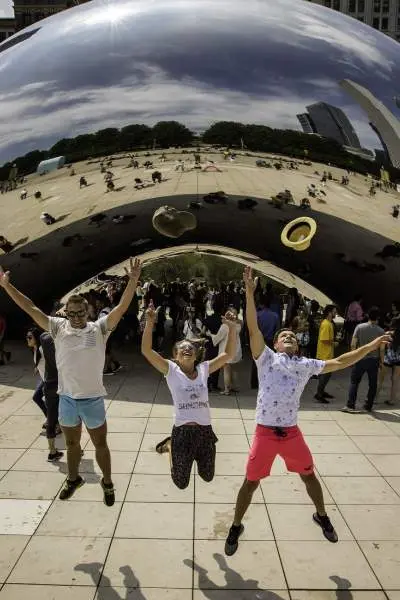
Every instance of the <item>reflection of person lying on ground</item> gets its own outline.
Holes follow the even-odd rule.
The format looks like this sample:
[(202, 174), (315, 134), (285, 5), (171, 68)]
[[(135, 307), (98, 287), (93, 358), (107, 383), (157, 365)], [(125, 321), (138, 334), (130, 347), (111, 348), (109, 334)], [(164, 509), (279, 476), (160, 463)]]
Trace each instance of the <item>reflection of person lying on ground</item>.
[(144, 188), (145, 185), (141, 178), (135, 178), (135, 184), (134, 188), (136, 189), (140, 189)]
[(339, 259), (342, 263), (364, 271), (373, 273), (380, 272), (385, 270), (385, 267), (386, 266), (374, 263), (369, 263), (365, 261), (359, 261), (350, 257), (349, 255), (342, 253), (336, 253), (335, 257)]
[(112, 180), (108, 180), (107, 183), (107, 187), (106, 191), (109, 192), (109, 191), (113, 191), (115, 190), (115, 186)]
[(162, 179), (162, 176), (161, 172), (157, 171), (154, 171), (152, 174), (152, 179), (153, 183), (157, 183), (155, 182), (161, 183)]
[(80, 189), (83, 187), (87, 187), (87, 185), (88, 185), (85, 177), (83, 176), (81, 177), (80, 178), (79, 185)]
[(47, 225), (51, 225), (55, 223), (56, 221), (56, 219), (48, 213), (47, 212), (43, 212), (40, 217), (41, 220)]
[(147, 169), (151, 168), (153, 167), (153, 163), (151, 161), (147, 161), (143, 163), (143, 166)]
[(208, 203), (209, 204), (214, 204), (221, 203), (226, 204), (227, 200), (227, 197), (224, 191), (218, 191), (217, 192), (213, 192), (203, 197), (204, 202)]
[(137, 216), (135, 215), (116, 215), (112, 217), (112, 222), (115, 224), (119, 224), (128, 222), (132, 220)]
[(111, 171), (107, 171), (104, 177), (104, 179), (107, 183), (107, 181), (111, 181), (112, 180), (114, 176), (112, 172)]
[(392, 207), (392, 217), (397, 218), (398, 218), (399, 214), (400, 205), (396, 205)]
[(311, 204), (309, 198), (305, 197), (301, 199), (300, 207), (301, 209), (306, 210), (311, 208)]

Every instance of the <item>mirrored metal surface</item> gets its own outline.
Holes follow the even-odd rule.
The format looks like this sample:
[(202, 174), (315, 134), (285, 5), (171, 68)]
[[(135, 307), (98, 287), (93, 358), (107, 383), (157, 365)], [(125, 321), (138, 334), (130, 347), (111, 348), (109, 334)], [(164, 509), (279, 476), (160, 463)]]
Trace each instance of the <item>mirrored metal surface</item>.
[[(51, 296), (56, 298), (95, 273), (135, 253), (173, 246), (178, 242), (156, 233), (151, 224), (153, 212), (164, 205), (196, 212), (197, 229), (183, 233), (181, 242), (221, 245), (249, 253), (302, 277), (335, 301), (344, 302), (355, 292), (363, 292), (367, 300), (376, 301), (376, 289), (388, 302), (400, 295), (399, 259), (385, 256), (398, 253), (395, 244), (400, 238), (396, 208), (400, 201), (395, 183), (400, 177), (400, 130), (399, 117), (400, 45), (382, 34), (337, 12), (301, 0), (260, 1), (222, 0), (216, 3), (208, 0), (93, 1), (32, 25), (0, 45), (0, 154), (1, 206), (3, 265), (11, 268), (23, 288), (36, 289), (37, 300), (49, 300), (48, 281), (52, 282)], [(281, 229), (302, 210), (317, 221), (318, 230), (308, 250), (301, 254), (281, 245)], [(204, 198), (220, 190), (226, 193), (227, 203), (208, 202)], [(113, 174), (113, 188), (103, 180), (108, 168)], [(121, 155), (108, 167), (105, 158)], [(44, 212), (56, 220), (47, 224)], [(161, 183), (151, 176), (161, 172)], [(290, 190), (294, 203), (284, 192)]]

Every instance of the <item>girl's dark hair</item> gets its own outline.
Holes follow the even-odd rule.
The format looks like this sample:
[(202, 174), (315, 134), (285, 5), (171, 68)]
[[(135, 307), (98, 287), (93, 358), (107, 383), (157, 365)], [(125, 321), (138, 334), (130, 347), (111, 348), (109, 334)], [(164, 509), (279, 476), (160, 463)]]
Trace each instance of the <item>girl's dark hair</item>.
[(31, 334), (33, 337), (35, 341), (38, 346), (40, 345), (40, 336), (42, 332), (40, 329), (34, 326), (32, 326), (27, 330), (26, 334)]
[(192, 345), (195, 349), (196, 353), (195, 364), (195, 368), (199, 364), (205, 360), (206, 349), (205, 348), (205, 341), (201, 340), (195, 341), (184, 339), (175, 343), (172, 352), (174, 359), (177, 353), (179, 347), (183, 343), (188, 343)]

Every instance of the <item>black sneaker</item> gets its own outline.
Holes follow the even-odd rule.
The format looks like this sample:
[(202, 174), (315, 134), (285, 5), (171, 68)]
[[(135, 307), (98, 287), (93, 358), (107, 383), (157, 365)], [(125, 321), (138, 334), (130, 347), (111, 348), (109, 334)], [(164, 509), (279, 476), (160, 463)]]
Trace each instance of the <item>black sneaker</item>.
[(104, 494), (104, 503), (108, 506), (113, 506), (115, 502), (115, 493), (113, 483), (107, 484), (104, 483), (104, 479), (102, 477), (101, 482), (101, 486), (103, 490)]
[(336, 532), (328, 516), (321, 516), (317, 513), (313, 513), (313, 519), (321, 528), (326, 539), (331, 542), (334, 543), (338, 542), (338, 537)]
[(66, 480), (64, 486), (59, 495), (59, 499), (61, 500), (65, 500), (69, 499), (73, 495), (75, 491), (85, 483), (84, 479), (80, 476), (79, 475), (75, 481)]
[(322, 394), (324, 398), (329, 399), (334, 399), (334, 396), (326, 392), (322, 392), (324, 393)]
[(330, 403), (329, 400), (324, 397), (317, 394), (314, 397), (318, 402), (324, 404), (328, 404)]
[(243, 523), (239, 526), (232, 525), (229, 531), (229, 533), (225, 543), (225, 554), (228, 556), (232, 556), (237, 551), (238, 545), (239, 536), (243, 533), (244, 529)]
[(64, 454), (63, 452), (56, 450), (56, 452), (52, 454), (50, 452), (48, 455), (48, 462), (55, 462), (62, 458)]

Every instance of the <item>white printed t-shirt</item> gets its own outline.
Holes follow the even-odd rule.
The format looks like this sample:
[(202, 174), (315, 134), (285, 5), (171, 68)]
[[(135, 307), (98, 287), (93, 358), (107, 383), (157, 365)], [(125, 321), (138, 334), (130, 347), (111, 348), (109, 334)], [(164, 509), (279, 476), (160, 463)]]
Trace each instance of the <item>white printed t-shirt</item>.
[(276, 353), (266, 346), (256, 362), (259, 381), (259, 389), (257, 398), (256, 419), (257, 424), (275, 427), (289, 427), (297, 424), (297, 417), (301, 396), (307, 383), (312, 376), (320, 374), (325, 365), (325, 361), (295, 356), (291, 357), (285, 353)]
[(198, 375), (194, 380), (187, 377), (175, 362), (168, 360), (169, 369), (166, 376), (166, 381), (171, 393), (174, 406), (174, 426), (180, 426), (192, 422), (202, 425), (207, 426), (211, 424), (211, 419), (208, 394), (208, 387), (207, 382), (209, 374), (209, 362), (207, 361), (201, 363), (196, 367)]
[(85, 328), (81, 329), (72, 328), (69, 321), (64, 318), (49, 317), (49, 332), (54, 340), (56, 360), (58, 372), (58, 394), (67, 396), (77, 400), (82, 399), (103, 397), (106, 393), (103, 383), (103, 374), (105, 359), (105, 351), (106, 343), (109, 333), (107, 329), (107, 316), (94, 322), (88, 322)]

